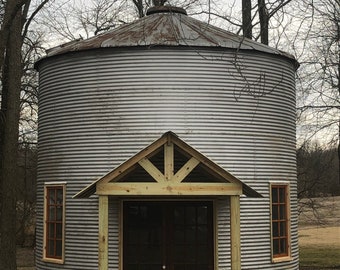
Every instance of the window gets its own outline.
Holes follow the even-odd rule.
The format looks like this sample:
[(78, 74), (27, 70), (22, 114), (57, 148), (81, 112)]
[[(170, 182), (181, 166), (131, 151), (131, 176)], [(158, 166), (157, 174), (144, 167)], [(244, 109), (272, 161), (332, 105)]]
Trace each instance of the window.
[(45, 200), (44, 204), (45, 208), (44, 213), (44, 260), (57, 263), (63, 263), (64, 253), (64, 235), (65, 213), (65, 184), (57, 184), (55, 185), (49, 185), (45, 186)]
[(290, 241), (289, 218), (289, 186), (285, 184), (271, 184), (271, 226), (272, 248), (272, 252), (273, 262), (278, 261), (284, 258), (289, 258), (290, 254)]

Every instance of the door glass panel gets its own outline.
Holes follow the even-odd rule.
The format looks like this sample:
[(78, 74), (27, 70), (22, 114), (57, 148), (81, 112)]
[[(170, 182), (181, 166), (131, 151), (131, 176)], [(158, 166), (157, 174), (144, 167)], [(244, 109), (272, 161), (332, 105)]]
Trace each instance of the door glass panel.
[(164, 264), (167, 270), (213, 269), (213, 237), (212, 202), (125, 202), (123, 208), (123, 227), (123, 266), (124, 270), (146, 270), (161, 269)]

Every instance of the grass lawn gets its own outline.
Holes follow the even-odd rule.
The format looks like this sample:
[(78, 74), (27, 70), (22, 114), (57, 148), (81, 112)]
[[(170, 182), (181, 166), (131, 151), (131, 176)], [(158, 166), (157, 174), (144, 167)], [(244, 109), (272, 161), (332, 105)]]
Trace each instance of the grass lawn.
[(316, 247), (306, 246), (300, 246), (300, 266), (305, 267), (314, 267), (318, 269), (340, 269), (340, 248), (329, 247), (325, 246)]

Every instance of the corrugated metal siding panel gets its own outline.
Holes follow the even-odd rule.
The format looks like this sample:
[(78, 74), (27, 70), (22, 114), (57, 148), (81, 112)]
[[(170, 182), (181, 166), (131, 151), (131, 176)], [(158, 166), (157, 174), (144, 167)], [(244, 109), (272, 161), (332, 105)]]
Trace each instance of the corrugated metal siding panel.
[[(67, 224), (66, 233), (70, 236), (66, 244), (68, 254), (63, 269), (89, 269), (97, 264), (97, 248), (93, 249), (97, 241), (97, 199), (81, 200), (70, 199), (74, 194), (145, 147), (169, 129), (263, 195), (264, 199), (242, 199), (241, 211), (242, 233), (242, 266), (246, 268), (261, 264), (263, 268), (278, 269), (284, 264), (270, 264), (269, 248), (269, 232), (270, 224), (268, 219), (269, 181), (285, 181), (296, 182), (295, 147), (295, 101), (293, 64), (287, 59), (259, 53), (239, 52), (238, 59), (242, 72), (237, 72), (233, 63), (235, 56), (232, 51), (157, 49), (146, 50), (118, 50), (92, 51), (47, 59), (41, 63), (40, 69), (38, 194), (41, 194), (42, 182), (57, 181), (68, 181)], [(83, 243), (83, 232), (72, 232), (71, 226), (83, 223), (91, 224), (86, 234), (88, 256), (79, 256), (77, 243)], [(296, 224), (293, 224), (293, 251), (297, 254), (297, 240)], [(296, 205), (292, 204), (292, 220), (296, 221)], [(37, 255), (41, 249), (41, 240), (38, 239)], [(38, 201), (38, 215), (42, 210), (42, 203)], [(292, 185), (292, 195), (296, 194), (296, 186)], [(296, 260), (285, 265), (295, 267)], [(37, 231), (41, 236), (41, 227)]]
[(113, 198), (110, 198), (109, 203), (109, 269), (114, 269), (118, 270), (119, 268), (119, 243), (120, 239), (119, 234), (119, 224), (120, 208), (120, 204), (118, 200), (114, 200)]
[(218, 238), (217, 242), (218, 246), (217, 251), (218, 259), (217, 263), (218, 269), (229, 270), (231, 269), (230, 264), (231, 257), (230, 236), (230, 205), (229, 198), (228, 197), (216, 200), (217, 225), (217, 234)]

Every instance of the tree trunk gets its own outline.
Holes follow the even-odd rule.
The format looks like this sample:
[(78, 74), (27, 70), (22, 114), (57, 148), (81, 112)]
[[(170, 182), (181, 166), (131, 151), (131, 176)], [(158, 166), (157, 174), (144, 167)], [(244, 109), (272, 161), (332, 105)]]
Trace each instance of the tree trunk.
[(243, 36), (247, 38), (252, 39), (252, 28), (251, 9), (251, 0), (242, 0), (242, 24)]
[[(22, 39), (21, 35), (22, 25), (21, 10), (19, 9), (11, 24), (5, 52), (4, 65), (2, 75), (2, 89), (1, 112), (2, 120), (0, 130), (1, 134), (0, 138), (0, 181), (1, 199), (0, 203), (1, 207), (0, 230), (1, 235), (0, 244), (0, 270), (16, 270), (16, 183), (18, 143), (18, 132), (20, 109), (20, 95), (22, 68), (21, 57)], [(8, 3), (15, 4), (16, 1), (8, 1)]]
[(260, 27), (261, 43), (268, 45), (268, 32), (269, 16), (268, 11), (265, 4), (265, 0), (258, 0), (258, 7), (260, 23)]

